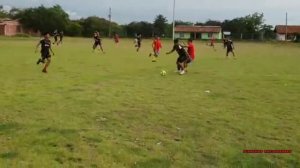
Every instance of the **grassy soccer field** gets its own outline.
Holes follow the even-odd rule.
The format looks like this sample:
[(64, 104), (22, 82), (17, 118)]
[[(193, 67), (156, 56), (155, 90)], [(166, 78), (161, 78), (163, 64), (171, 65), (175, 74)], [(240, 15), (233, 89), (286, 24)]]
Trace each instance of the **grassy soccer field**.
[[(53, 58), (47, 74), (41, 72), (43, 66), (35, 64), (40, 55), (33, 52), (38, 39), (6, 38), (0, 37), (0, 168), (29, 167), (37, 168), (70, 167), (115, 168), (188, 168), (223, 167), (279, 167), (300, 167), (300, 63), (300, 44), (235, 43), (238, 60), (224, 59), (225, 51), (221, 44), (217, 44), (217, 52), (202, 42), (194, 42), (197, 49), (197, 60), (190, 67), (187, 75), (180, 76), (174, 72), (177, 54), (165, 55), (172, 45), (171, 41), (163, 41), (163, 50), (158, 62), (152, 63), (148, 55), (150, 51), (151, 40), (144, 40), (139, 55), (135, 51), (132, 40), (121, 39), (121, 43), (117, 46), (109, 39), (103, 39), (105, 54), (91, 52), (92, 39), (67, 38), (62, 46), (52, 48), (56, 54)], [(243, 154), (244, 149), (291, 149), (293, 154)], [(167, 76), (160, 76), (160, 70), (167, 70)]]

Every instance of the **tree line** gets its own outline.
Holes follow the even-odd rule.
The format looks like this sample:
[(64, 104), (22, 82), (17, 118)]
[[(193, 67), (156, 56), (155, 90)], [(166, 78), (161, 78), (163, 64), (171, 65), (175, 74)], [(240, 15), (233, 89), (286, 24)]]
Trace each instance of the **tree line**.
[[(159, 35), (165, 37), (172, 37), (172, 23), (168, 22), (167, 18), (162, 15), (158, 15), (155, 17), (153, 22), (141, 21), (135, 21), (125, 25), (120, 25), (115, 22), (109, 22), (107, 19), (96, 16), (92, 16), (76, 20), (71, 20), (66, 12), (58, 5), (50, 7), (40, 6), (39, 7), (22, 9), (13, 8), (9, 11), (4, 11), (2, 6), (0, 6), (0, 18), (6, 18), (19, 19), (25, 28), (29, 28), (41, 32), (51, 32), (56, 29), (64, 31), (67, 36), (83, 36), (88, 37), (95, 31), (100, 31), (102, 36), (109, 36), (109, 32), (116, 33), (122, 36), (133, 37), (140, 32), (145, 37), (152, 37), (155, 35)], [(233, 38), (253, 39), (257, 39), (262, 36), (265, 38), (270, 39), (275, 37), (274, 29), (272, 25), (264, 24), (264, 17), (263, 13), (256, 13), (242, 17), (238, 17), (231, 20), (218, 21), (216, 20), (208, 20), (205, 22), (196, 22), (196, 23), (177, 20), (174, 25), (198, 25), (221, 26), (223, 30), (231, 32)], [(108, 31), (110, 27), (112, 31)]]

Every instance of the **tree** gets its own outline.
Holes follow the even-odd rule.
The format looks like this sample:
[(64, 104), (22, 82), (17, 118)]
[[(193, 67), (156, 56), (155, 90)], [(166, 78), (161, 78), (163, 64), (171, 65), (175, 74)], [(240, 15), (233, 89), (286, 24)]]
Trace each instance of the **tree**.
[(82, 26), (83, 28), (83, 35), (87, 37), (92, 35), (95, 31), (98, 31), (102, 34), (100, 35), (106, 36), (108, 35), (109, 23), (110, 22), (104, 19), (96, 16), (92, 16), (83, 20)]
[(46, 32), (51, 32), (56, 29), (61, 30), (65, 30), (66, 27), (69, 21), (69, 17), (67, 13), (58, 5), (48, 8), (42, 6), (35, 8), (29, 8), (24, 10), (20, 12), (15, 17), (20, 18), (20, 22), (27, 28), (29, 28), (33, 29), (37, 31)]
[(0, 5), (0, 18), (7, 18), (8, 17), (8, 13), (4, 10), (2, 5)]
[(17, 19), (18, 14), (21, 12), (22, 12), (22, 10), (18, 8), (13, 7), (9, 12), (9, 14), (8, 14), (10, 18)]
[(267, 39), (274, 39), (276, 34), (275, 33), (273, 30), (275, 29), (272, 27), (274, 26), (265, 24), (261, 26), (260, 32), (262, 33), (264, 38)]
[(176, 20), (175, 23), (176, 27), (178, 25), (193, 25), (193, 23), (188, 21)]
[(145, 21), (140, 21), (142, 22), (132, 22), (129, 24), (125, 26), (126, 32), (128, 33), (126, 33), (129, 37), (133, 37), (137, 34), (142, 34), (144, 38), (145, 37), (152, 37), (153, 33), (153, 24), (150, 23)]
[(195, 25), (198, 26), (202, 26), (206, 24), (201, 22), (200, 22), (196, 22)]
[(238, 38), (243, 37), (243, 39), (251, 39), (258, 38), (259, 36), (261, 27), (264, 22), (264, 18), (263, 20), (264, 15), (259, 13), (253, 13), (255, 14), (245, 16), (245, 17), (236, 18), (232, 20), (225, 20), (222, 24), (222, 28), (224, 31), (228, 31), (232, 32), (232, 36), (235, 38)]
[(210, 20), (210, 19), (206, 21), (203, 25), (210, 26), (221, 26), (222, 24), (222, 22), (214, 20)]
[(82, 35), (82, 31), (83, 31), (82, 27), (79, 21), (70, 21), (67, 25), (66, 29), (66, 33), (64, 34), (71, 36), (80, 36)]
[(154, 29), (154, 33), (158, 35), (163, 35), (163, 34), (165, 35), (166, 34), (167, 24), (168, 20), (164, 16), (160, 14), (161, 15), (157, 15), (154, 21), (153, 27)]

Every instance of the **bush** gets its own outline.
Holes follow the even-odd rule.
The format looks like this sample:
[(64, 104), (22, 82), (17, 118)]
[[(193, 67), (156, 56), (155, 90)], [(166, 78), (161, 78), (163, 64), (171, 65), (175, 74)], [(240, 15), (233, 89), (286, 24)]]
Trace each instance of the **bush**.
[(19, 33), (14, 36), (15, 37), (23, 37), (27, 38), (32, 37), (28, 34), (23, 33)]

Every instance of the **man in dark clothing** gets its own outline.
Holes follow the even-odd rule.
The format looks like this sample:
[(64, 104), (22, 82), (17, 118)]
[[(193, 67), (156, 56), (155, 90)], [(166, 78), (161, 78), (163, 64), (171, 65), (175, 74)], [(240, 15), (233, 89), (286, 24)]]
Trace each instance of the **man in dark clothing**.
[(234, 58), (235, 58), (235, 54), (233, 50), (234, 50), (234, 46), (232, 40), (228, 39), (226, 42), (226, 49), (227, 47), (226, 57), (228, 58), (229, 53), (231, 52), (232, 53)]
[(93, 48), (94, 52), (97, 47), (98, 46), (99, 46), (102, 52), (105, 53), (102, 46), (102, 39), (100, 37), (100, 33), (96, 31), (95, 33), (94, 31), (94, 38), (93, 36), (94, 40)]
[(175, 51), (176, 51), (179, 57), (178, 57), (176, 62), (177, 66), (177, 69), (180, 75), (186, 74), (185, 73), (185, 65), (190, 59), (190, 58), (187, 52), (181, 44), (179, 44), (179, 39), (175, 39), (174, 41), (174, 45), (172, 50), (171, 51), (166, 53), (166, 54), (170, 54), (174, 52)]
[[(44, 67), (42, 71), (42, 72), (47, 73), (47, 69), (51, 62), (51, 57), (50, 50), (53, 55), (54, 55), (54, 53), (52, 49), (51, 48), (51, 41), (49, 40), (50, 36), (50, 34), (49, 33), (45, 33), (44, 36), (45, 37), (41, 40), (39, 42), (36, 47), (36, 53), (40, 45), (41, 47), (41, 57), (37, 62), (37, 64), (44, 63), (45, 63)], [(46, 59), (46, 64), (45, 62)]]

